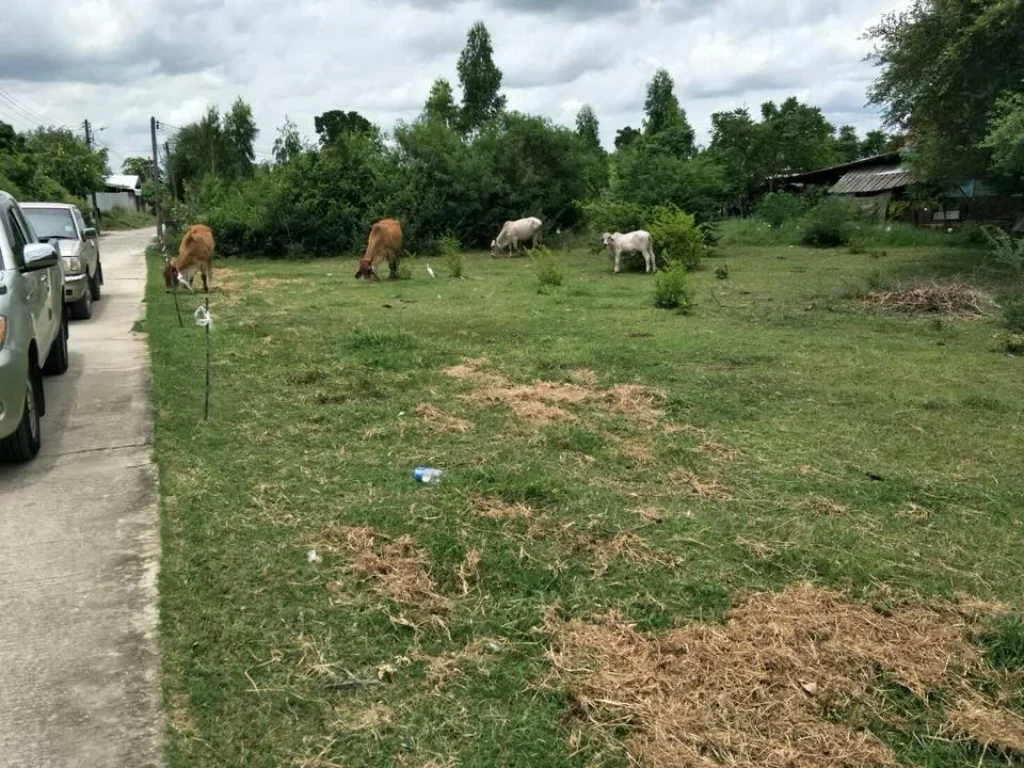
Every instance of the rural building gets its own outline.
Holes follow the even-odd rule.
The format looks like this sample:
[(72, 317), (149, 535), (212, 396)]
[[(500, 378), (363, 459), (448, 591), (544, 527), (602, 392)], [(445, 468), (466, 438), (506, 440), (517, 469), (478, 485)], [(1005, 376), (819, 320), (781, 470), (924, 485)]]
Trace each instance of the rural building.
[(142, 210), (142, 201), (141, 192), (142, 182), (141, 177), (134, 175), (111, 175), (105, 180), (104, 190), (96, 192), (96, 204), (101, 212), (109, 212), (117, 208), (132, 210)]

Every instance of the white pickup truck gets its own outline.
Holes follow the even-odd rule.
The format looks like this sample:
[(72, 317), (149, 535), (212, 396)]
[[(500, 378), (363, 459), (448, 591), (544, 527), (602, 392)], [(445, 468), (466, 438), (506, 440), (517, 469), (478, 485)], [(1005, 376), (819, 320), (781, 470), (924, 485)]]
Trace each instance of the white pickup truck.
[(60, 257), (51, 245), (38, 242), (35, 234), (13, 197), (0, 190), (0, 461), (26, 461), (35, 457), (41, 446), (40, 418), (46, 413), (42, 375), (62, 375), (68, 368), (68, 324), (65, 303), (64, 271)]

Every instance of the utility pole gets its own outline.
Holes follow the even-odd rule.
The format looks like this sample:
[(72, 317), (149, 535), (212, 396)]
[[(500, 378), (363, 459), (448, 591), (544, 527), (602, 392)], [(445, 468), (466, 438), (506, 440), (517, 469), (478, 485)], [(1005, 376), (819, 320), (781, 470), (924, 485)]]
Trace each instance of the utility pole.
[(158, 239), (162, 244), (163, 236), (163, 229), (162, 214), (160, 205), (158, 188), (159, 180), (159, 167), (156, 131), (158, 123), (155, 117), (151, 117), (150, 124), (151, 130), (153, 174), (154, 187), (158, 190), (154, 199), (157, 221), (157, 231)]
[(167, 164), (168, 181), (171, 190), (172, 200), (177, 201), (177, 189), (175, 184), (175, 180), (173, 172), (173, 165), (170, 161), (170, 156), (169, 141), (164, 141), (164, 154)]
[[(92, 190), (91, 195), (91, 199), (93, 211), (93, 218), (95, 223), (95, 227), (98, 235), (100, 234), (100, 213), (98, 207), (96, 196), (96, 191)], [(89, 119), (84, 119), (83, 124), (87, 148), (91, 152), (93, 148), (93, 137), (91, 131), (91, 125)]]

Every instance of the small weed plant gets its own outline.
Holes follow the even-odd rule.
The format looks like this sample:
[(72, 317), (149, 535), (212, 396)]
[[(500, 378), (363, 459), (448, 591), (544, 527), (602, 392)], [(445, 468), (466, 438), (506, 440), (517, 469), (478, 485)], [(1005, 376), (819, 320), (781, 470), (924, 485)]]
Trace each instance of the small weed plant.
[(440, 254), (445, 260), (448, 267), (450, 277), (454, 279), (460, 279), (464, 277), (464, 262), (462, 252), (461, 244), (455, 236), (449, 233), (445, 235), (438, 240), (438, 246)]
[(685, 268), (678, 264), (674, 264), (657, 273), (655, 288), (654, 305), (658, 308), (675, 310), (681, 314), (691, 314), (694, 306), (693, 290), (689, 283)]
[(556, 287), (561, 286), (564, 277), (563, 272), (553, 252), (545, 246), (541, 245), (534, 249), (531, 259), (540, 288), (545, 290)]
[(1014, 279), (1018, 281), (1024, 280), (1024, 238), (1015, 238), (1004, 230), (998, 227), (990, 225), (982, 225), (981, 230), (989, 246), (989, 252), (991, 260), (997, 268), (1007, 273)]
[(780, 227), (787, 222), (799, 218), (806, 208), (802, 200), (794, 195), (782, 192), (770, 192), (763, 197), (757, 207), (756, 212), (757, 217), (773, 227)]
[(704, 236), (696, 224), (693, 216), (673, 206), (659, 206), (654, 209), (649, 229), (652, 236), (656, 257), (661, 263), (670, 266), (676, 264), (688, 271), (694, 271), (698, 269), (705, 250)]
[(729, 269), (728, 265), (722, 265), (716, 269), (715, 274), (715, 278), (719, 280), (727, 280), (729, 277)]
[(852, 236), (855, 213), (849, 204), (845, 201), (834, 198), (825, 200), (808, 212), (803, 221), (802, 244), (823, 248), (834, 248), (849, 244)]

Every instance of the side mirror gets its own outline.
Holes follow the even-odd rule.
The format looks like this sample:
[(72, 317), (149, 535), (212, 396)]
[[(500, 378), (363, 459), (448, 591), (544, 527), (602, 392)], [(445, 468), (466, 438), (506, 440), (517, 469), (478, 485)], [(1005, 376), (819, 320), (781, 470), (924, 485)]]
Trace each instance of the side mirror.
[(93, 227), (86, 227), (83, 231), (84, 238), (89, 239), (96, 239), (98, 235), (97, 234), (97, 230)]
[(46, 243), (31, 243), (24, 246), (23, 254), (25, 265), (22, 271), (36, 271), (50, 268), (59, 264), (59, 256), (56, 250), (50, 245)]

